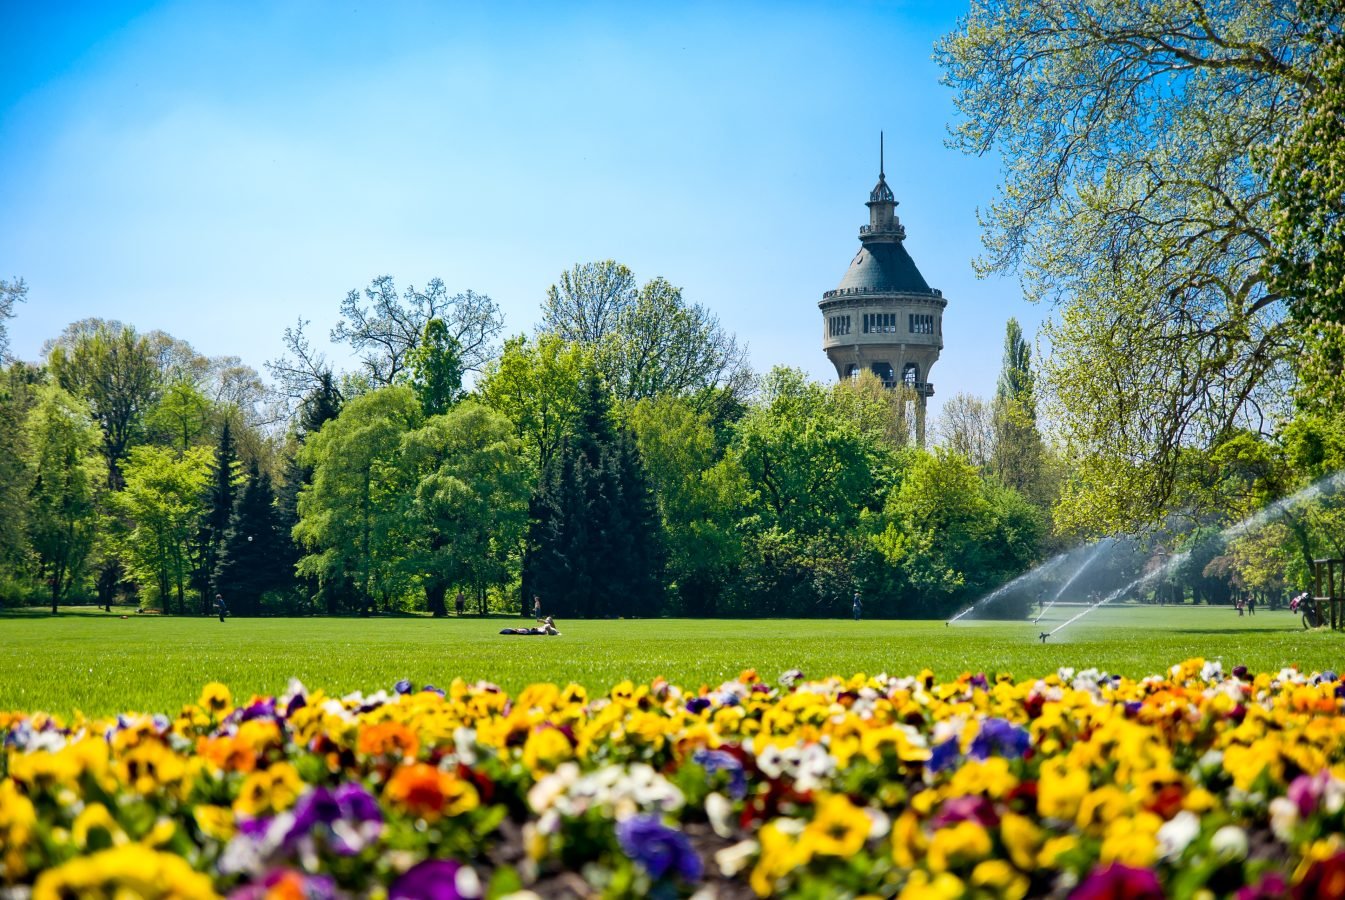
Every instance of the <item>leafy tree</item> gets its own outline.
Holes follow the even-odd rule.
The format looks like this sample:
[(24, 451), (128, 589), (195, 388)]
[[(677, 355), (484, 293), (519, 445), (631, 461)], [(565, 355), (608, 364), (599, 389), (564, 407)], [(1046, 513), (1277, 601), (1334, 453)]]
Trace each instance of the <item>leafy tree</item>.
[[(253, 616), (262, 611), (263, 597), (269, 592), (283, 590), (289, 583), (292, 563), (286, 550), (288, 536), (282, 533), (269, 476), (253, 462), (249, 467), (229, 516), (227, 528), (222, 535), (216, 564), (211, 581), (215, 591), (222, 593), (231, 612)], [(221, 470), (217, 463), (216, 489), (222, 482), (217, 476)]]
[(15, 305), (27, 299), (28, 286), (21, 277), (10, 280), (0, 279), (0, 365), (10, 362), (7, 320), (16, 317)]
[(1209, 444), (1233, 426), (1274, 416), (1286, 395), (1281, 380), (1292, 344), (1280, 292), (1267, 285), (1274, 216), (1262, 158), (1278, 136), (1290, 130), (1306, 100), (1320, 89), (1317, 26), (1296, 3), (1136, 3), (1129, 0), (990, 0), (979, 4), (935, 50), (961, 114), (953, 142), (968, 153), (997, 152), (1005, 170), (1004, 188), (986, 215), (982, 272), (1018, 270), (1031, 299), (1059, 300), (1061, 315), (1045, 329), (1053, 351), (1044, 368), (1052, 412), (1073, 463), (1075, 519), (1089, 512), (1104, 527), (1118, 530), (1159, 519), (1167, 507), (1181, 450)]
[(421, 574), (428, 608), (435, 616), (446, 615), (446, 595), (451, 586), (469, 587), (483, 603), (487, 587), (506, 584), (512, 577), (526, 526), (530, 481), (529, 472), (511, 422), (500, 413), (477, 403), (467, 402), (428, 419), (422, 427), (405, 435), (401, 454), (409, 480), (406, 490), (415, 497), (410, 510), (416, 521), (416, 552), (407, 558), (410, 572)]
[(1012, 489), (985, 483), (967, 459), (938, 447), (931, 453), (915, 453), (898, 487), (889, 497), (884, 510), (885, 528), (874, 539), (875, 546), (893, 570), (885, 594), (903, 601), (889, 611), (904, 617), (942, 616), (1027, 569), (1036, 555), (1043, 529), (1041, 514)]
[(406, 480), (400, 455), (403, 436), (423, 422), (419, 400), (408, 386), (395, 386), (376, 390), (347, 402), (339, 415), (306, 439), (299, 460), (313, 468), (312, 484), (301, 491), (298, 502), (299, 521), (293, 535), (311, 551), (299, 562), (299, 574), (316, 576), (324, 586), (350, 585), (355, 590), (360, 611), (366, 615), (375, 604), (390, 605), (410, 588), (405, 560), (412, 551), (403, 485)]
[(145, 416), (146, 431), (159, 437), (162, 442), (183, 451), (200, 441), (208, 432), (213, 411), (210, 402), (188, 381), (178, 380), (166, 386)]
[(548, 288), (539, 332), (553, 334), (562, 340), (592, 347), (600, 344), (616, 331), (622, 315), (636, 304), (640, 290), (630, 269), (612, 260), (576, 265), (571, 270), (562, 273), (558, 283)]
[(211, 471), (211, 450), (196, 446), (180, 454), (163, 447), (144, 445), (132, 448), (124, 464), (125, 488), (110, 495), (110, 505), (125, 519), (126, 525), (118, 540), (119, 554), (128, 572), (134, 577), (152, 585), (166, 612), (173, 612), (172, 599), (176, 598), (176, 612), (187, 612), (187, 590), (193, 570), (193, 551), (206, 510), (205, 499)]
[(735, 337), (723, 330), (716, 316), (698, 304), (686, 304), (681, 289), (658, 277), (638, 287), (631, 270), (611, 260), (574, 266), (549, 288), (539, 331), (593, 350), (597, 368), (619, 401), (626, 402), (669, 394), (692, 396), (697, 403), (724, 402), (723, 392), (734, 398), (746, 395), (751, 377), (744, 348), (739, 346)]
[(554, 335), (541, 334), (534, 341), (522, 336), (507, 339), (501, 358), (487, 366), (479, 391), (484, 402), (507, 416), (514, 424), (538, 472), (544, 469), (578, 420), (582, 404), (584, 371), (591, 365), (591, 354), (578, 344), (568, 342)]
[(442, 320), (434, 318), (427, 323), (420, 344), (407, 353), (407, 368), (410, 374), (410, 382), (420, 399), (426, 415), (438, 415), (444, 413), (461, 398), (463, 373), (460, 349), (455, 338), (451, 336)]
[(40, 379), (40, 370), (16, 362), (0, 370), (0, 571), (16, 572), (23, 567), (27, 556), (27, 523), (31, 502), (30, 486), (31, 468), (29, 461), (31, 453), (25, 424), (36, 397), (36, 389)]
[(739, 525), (744, 541), (742, 588), (744, 613), (810, 615), (848, 610), (848, 597), (860, 580), (868, 551), (865, 538), (871, 516), (879, 510), (895, 472), (894, 452), (878, 428), (864, 425), (866, 418), (835, 402), (831, 390), (809, 381), (797, 370), (777, 368), (764, 379), (763, 402), (751, 409), (737, 425), (727, 464), (741, 473), (743, 509)]
[(53, 614), (84, 575), (95, 546), (98, 529), (98, 501), (106, 481), (105, 463), (100, 455), (101, 434), (86, 405), (56, 386), (41, 386), (37, 392), (37, 402), (27, 417), (28, 461), (31, 472), (27, 482), (32, 484), (27, 522), (28, 542), (37, 558), (41, 575), (48, 587)]
[(76, 336), (69, 344), (59, 343), (50, 349), (47, 361), (49, 371), (59, 386), (88, 403), (103, 432), (103, 451), (107, 466), (109, 487), (117, 491), (124, 483), (120, 465), (131, 447), (142, 435), (145, 415), (157, 399), (161, 383), (156, 359), (150, 342), (130, 327), (104, 323)]
[(990, 469), (1001, 482), (1026, 496), (1036, 498), (1046, 506), (1050, 499), (1044, 496), (1044, 451), (1042, 439), (1037, 427), (1036, 404), (1031, 367), (1031, 351), (1015, 318), (1010, 318), (1006, 326), (1005, 349), (1001, 373), (993, 406), (992, 423), (995, 434)]
[(979, 468), (988, 468), (994, 451), (995, 437), (992, 406), (980, 398), (967, 394), (958, 394), (945, 401), (935, 430), (940, 444), (950, 451), (963, 457)]
[(408, 365), (408, 354), (418, 346), (431, 320), (439, 319), (446, 335), (456, 343), (458, 358), (465, 371), (478, 371), (494, 354), (493, 342), (504, 327), (498, 305), (487, 296), (469, 291), (450, 296), (440, 278), (431, 279), (424, 293), (409, 285), (399, 301), (393, 277), (386, 275), (374, 279), (361, 295), (359, 291), (350, 291), (341, 307), (342, 319), (332, 331), (332, 341), (347, 343), (358, 353), (365, 373), (375, 386), (393, 384)]
[(694, 616), (715, 615), (741, 559), (742, 547), (735, 526), (742, 502), (737, 490), (742, 484), (737, 472), (723, 462), (723, 450), (709, 415), (684, 398), (667, 396), (641, 401), (633, 406), (628, 417), (658, 500), (665, 537), (668, 576), (677, 593), (682, 613)]

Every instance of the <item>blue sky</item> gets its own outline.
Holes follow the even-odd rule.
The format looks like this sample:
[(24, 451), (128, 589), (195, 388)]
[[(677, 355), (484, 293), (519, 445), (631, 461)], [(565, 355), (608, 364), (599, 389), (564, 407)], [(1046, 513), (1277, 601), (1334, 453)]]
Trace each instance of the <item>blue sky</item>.
[(718, 315), (750, 348), (754, 366), (797, 365), (820, 379), (835, 376), (821, 349), (820, 294), (837, 285), (855, 251), (877, 167), (878, 131), (887, 132), (887, 172), (908, 232), (907, 246), (928, 281), (948, 297), (943, 357), (931, 373), (940, 400), (963, 391), (989, 396), (998, 373), (1005, 319), (1016, 315), (1033, 334), (1043, 311), (1024, 303), (1016, 278), (975, 279), (970, 262), (980, 248), (976, 211), (994, 197), (999, 165), (944, 148), (953, 100), (930, 57), (933, 40), (954, 27), (962, 2), (618, 4), (436, 3), (19, 3), (0, 0), (7, 54), (0, 58), (0, 273), (25, 277), (31, 295), (9, 326), (14, 352), (29, 360), (70, 321), (94, 315), (170, 332), (210, 355), (235, 354), (257, 368), (281, 351), (281, 330), (302, 315), (324, 343), (345, 292), (387, 272), (402, 285), (442, 277), (449, 289), (487, 292), (503, 307), (508, 334), (533, 330), (546, 287), (574, 262), (614, 257), (643, 279), (661, 274)]

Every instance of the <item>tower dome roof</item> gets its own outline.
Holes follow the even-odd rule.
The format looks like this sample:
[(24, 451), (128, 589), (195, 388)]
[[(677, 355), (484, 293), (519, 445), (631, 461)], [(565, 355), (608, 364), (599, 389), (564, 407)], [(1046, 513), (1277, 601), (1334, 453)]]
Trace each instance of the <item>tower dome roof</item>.
[(934, 293), (931, 289), (900, 241), (866, 243), (854, 258), (838, 287), (842, 291), (854, 289), (867, 292), (917, 293)]

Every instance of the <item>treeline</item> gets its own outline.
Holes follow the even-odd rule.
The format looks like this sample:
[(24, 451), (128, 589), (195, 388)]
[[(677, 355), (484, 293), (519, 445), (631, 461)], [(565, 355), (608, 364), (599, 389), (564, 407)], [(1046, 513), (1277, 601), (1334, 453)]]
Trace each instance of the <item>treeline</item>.
[[(549, 290), (536, 331), (499, 342), (504, 322), (490, 297), (470, 292), (450, 296), (441, 281), (399, 292), (388, 276), (347, 297), (331, 337), (355, 350), (359, 369), (338, 373), (307, 339), (303, 320), (285, 333), (286, 354), (267, 364), (272, 384), (235, 358), (206, 358), (178, 338), (113, 321), (81, 320), (48, 343), (41, 363), (9, 362), (0, 389), (0, 591), (7, 603), (134, 602), (172, 614), (206, 614), (218, 592), (237, 614), (446, 613), (461, 594), (474, 612), (519, 611), (539, 596), (546, 611), (562, 616), (846, 615), (857, 590), (871, 616), (939, 616), (1027, 569), (1050, 547), (1051, 464), (1036, 427), (1028, 346), (1010, 322), (1004, 376), (974, 453), (958, 427), (933, 451), (914, 447), (916, 399), (869, 378), (824, 386), (787, 367), (757, 377), (747, 367), (745, 349), (707, 312), (662, 278), (640, 284), (627, 268), (609, 261), (573, 267)], [(9, 315), (26, 287), (8, 282)]]

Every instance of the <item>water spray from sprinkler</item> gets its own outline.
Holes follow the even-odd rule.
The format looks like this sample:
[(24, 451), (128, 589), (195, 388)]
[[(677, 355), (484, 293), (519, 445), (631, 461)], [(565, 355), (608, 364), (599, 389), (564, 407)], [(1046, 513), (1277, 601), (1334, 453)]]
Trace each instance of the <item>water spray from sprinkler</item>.
[[(1258, 512), (1220, 532), (1219, 539), (1224, 543), (1241, 536), (1267, 523), (1273, 516), (1284, 512), (1302, 503), (1316, 498), (1328, 488), (1339, 489), (1345, 486), (1345, 469), (1326, 476), (1294, 494), (1271, 503)], [(1153, 571), (1104, 597), (1053, 629), (1041, 636), (1042, 641), (1100, 607), (1146, 584), (1161, 575), (1166, 575), (1186, 561), (1190, 554), (1189, 550), (1173, 556)]]
[(1113, 542), (1113, 538), (1104, 538), (1095, 545), (1071, 575), (1058, 590), (1049, 602), (1045, 604), (1033, 620), (1034, 624), (1038, 624), (1054, 604), (1063, 596), (1066, 591), (1093, 562), (1105, 547)]
[(1067, 551), (1056, 556), (1039, 566), (1020, 575), (974, 603), (947, 621), (946, 626), (956, 622), (974, 611), (978, 608), (1033, 577), (1045, 575), (1059, 565), (1072, 551)]

